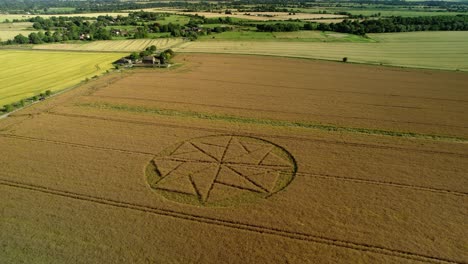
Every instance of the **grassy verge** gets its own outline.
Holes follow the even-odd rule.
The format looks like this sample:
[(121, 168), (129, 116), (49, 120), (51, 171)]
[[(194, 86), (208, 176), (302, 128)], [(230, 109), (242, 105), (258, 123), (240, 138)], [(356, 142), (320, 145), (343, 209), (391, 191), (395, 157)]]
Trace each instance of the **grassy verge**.
[(9, 113), (13, 111), (32, 104), (38, 101), (44, 100), (52, 95), (52, 91), (48, 90), (43, 93), (24, 99), (20, 100), (20, 101), (5, 105), (1, 108), (0, 109), (0, 114), (4, 114)]
[(264, 125), (279, 127), (293, 127), (311, 129), (315, 129), (324, 131), (343, 132), (365, 134), (385, 136), (400, 137), (431, 140), (440, 141), (445, 141), (468, 142), (468, 139), (459, 137), (439, 135), (426, 134), (375, 129), (338, 126), (330, 124), (325, 124), (306, 122), (290, 121), (267, 119), (261, 119), (229, 115), (204, 113), (189, 111), (184, 111), (168, 109), (151, 108), (139, 106), (133, 106), (117, 104), (101, 103), (81, 103), (75, 105), (82, 107), (86, 107), (110, 110), (140, 113), (145, 113), (166, 116), (183, 117), (207, 120), (221, 121), (233, 123), (238, 123)]

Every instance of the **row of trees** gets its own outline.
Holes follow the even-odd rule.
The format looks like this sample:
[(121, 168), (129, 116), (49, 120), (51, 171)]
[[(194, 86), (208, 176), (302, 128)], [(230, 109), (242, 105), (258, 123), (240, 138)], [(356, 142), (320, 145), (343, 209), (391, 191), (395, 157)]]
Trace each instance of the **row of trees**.
[(188, 24), (184, 26), (177, 24), (170, 23), (163, 25), (158, 23), (154, 23), (137, 28), (137, 32), (135, 34), (135, 38), (147, 38), (149, 35), (149, 33), (170, 33), (170, 36), (175, 37), (184, 37), (188, 38), (192, 40), (197, 39), (199, 35), (205, 35), (213, 33), (219, 33), (227, 31), (232, 30), (232, 27), (222, 27), (218, 26), (213, 28), (204, 28), (200, 27), (197, 21), (190, 20)]
[(334, 23), (329, 24), (321, 23), (317, 26), (317, 30), (327, 31), (331, 31), (354, 34), (361, 35), (368, 33), (402, 32), (417, 31), (461, 31), (468, 30), (468, 15), (459, 15), (455, 16), (443, 16), (421, 17), (395, 17), (383, 19), (365, 20), (361, 22), (357, 21), (345, 20), (342, 22), (334, 24)]
[(293, 23), (277, 23), (275, 24), (259, 24), (256, 26), (257, 30), (257, 31), (264, 32), (288, 32), (297, 31), (303, 29), (300, 25)]
[(368, 33), (402, 32), (417, 31), (463, 31), (468, 30), (468, 15), (459, 15), (455, 16), (443, 16), (421, 17), (395, 17), (380, 19), (372, 19), (361, 21), (347, 19), (339, 23), (333, 23), (329, 24), (325, 23), (305, 23), (302, 27), (296, 23), (259, 24), (256, 26), (258, 31), (265, 32), (285, 32), (303, 30), (312, 30), (331, 31), (361, 35)]
[[(129, 16), (120, 16), (114, 17), (106, 15), (97, 17), (95, 24), (97, 27), (116, 26), (136, 26), (143, 25), (147, 22), (158, 20), (164, 20), (170, 14), (160, 13), (154, 13), (141, 11), (139, 12), (129, 13)], [(90, 24), (89, 17), (68, 17), (64, 16), (45, 18), (37, 16), (28, 20), (28, 21), (33, 23), (33, 27), (38, 30), (52, 30), (56, 28), (62, 28), (69, 27), (71, 23), (80, 27), (86, 23)]]
[(109, 31), (102, 27), (98, 27), (94, 24), (86, 24), (81, 26), (71, 25), (65, 28), (57, 28), (55, 32), (48, 31), (35, 33), (36, 32), (31, 33), (27, 36), (20, 34), (15, 36), (13, 40), (9, 40), (3, 43), (7, 45), (14, 44), (34, 44), (49, 43), (65, 41), (72, 40), (108, 40), (112, 39), (111, 35)]
[(193, 4), (181, 1), (155, 2), (149, 2), (123, 1), (119, 0), (91, 1), (74, 1), (52, 0), (32, 0), (21, 1), (15, 0), (0, 0), (0, 10), (18, 14), (28, 12), (34, 14), (41, 14), (45, 13), (54, 14), (58, 13), (54, 8), (69, 8), (73, 11), (60, 11), (60, 13), (78, 13), (101, 12), (112, 12), (122, 10), (137, 10), (141, 9), (162, 7), (185, 8), (192, 6)]
[(5, 105), (1, 108), (0, 109), (0, 113), (8, 113), (40, 100), (43, 100), (49, 97), (53, 94), (51, 90), (46, 90), (46, 91), (37, 95), (24, 99), (20, 100), (20, 101)]

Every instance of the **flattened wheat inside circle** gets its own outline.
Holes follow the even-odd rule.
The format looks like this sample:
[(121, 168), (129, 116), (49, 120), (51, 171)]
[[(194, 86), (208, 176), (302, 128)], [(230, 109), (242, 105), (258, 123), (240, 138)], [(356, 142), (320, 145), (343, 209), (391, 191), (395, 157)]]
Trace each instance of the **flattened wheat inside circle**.
[(146, 169), (147, 181), (152, 189), (168, 199), (179, 202), (204, 206), (227, 206), (268, 197), (286, 187), (294, 178), (296, 170), (296, 164), (291, 154), (281, 147), (273, 143), (258, 138), (242, 136), (221, 135), (197, 138), (178, 143), (164, 150), (150, 162)]

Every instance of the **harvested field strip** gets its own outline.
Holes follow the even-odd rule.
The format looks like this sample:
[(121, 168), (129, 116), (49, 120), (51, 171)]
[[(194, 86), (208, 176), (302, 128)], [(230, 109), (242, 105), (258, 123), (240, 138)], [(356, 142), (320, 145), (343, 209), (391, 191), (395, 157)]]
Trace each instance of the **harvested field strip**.
[(133, 210), (136, 210), (157, 215), (187, 220), (192, 222), (220, 226), (241, 231), (247, 231), (262, 234), (267, 234), (291, 239), (323, 244), (360, 251), (370, 252), (412, 260), (433, 263), (461, 263), (454, 260), (447, 259), (394, 249), (384, 247), (358, 243), (330, 238), (298, 232), (290, 231), (277, 228), (272, 228), (251, 224), (228, 220), (220, 219), (171, 210), (147, 206), (114, 200), (71, 192), (42, 186), (3, 179), (0, 178), (0, 185), (26, 190), (44, 193), (61, 197), (90, 202), (103, 205), (116, 207)]
[[(251, 108), (228, 106), (207, 104), (193, 103), (176, 101), (172, 101), (152, 99), (148, 99), (132, 97), (107, 96), (101, 95), (93, 95), (88, 97), (97, 98), (95, 97), (104, 98), (109, 98), (129, 100), (147, 101), (154, 102), (158, 102), (176, 104), (190, 105), (203, 106), (217, 108), (232, 109), (254, 111), (267, 112), (274, 113), (295, 114), (313, 116), (331, 117), (336, 118), (341, 118), (361, 120), (365, 120), (396, 123), (416, 124), (421, 125), (427, 125), (448, 127), (463, 128), (468, 128), (467, 126), (460, 126), (443, 124), (429, 123), (421, 122), (399, 121), (387, 119), (379, 119), (362, 117), (350, 116), (346, 116), (323, 114), (318, 114), (302, 112), (283, 111), (275, 110), (271, 110), (256, 108)], [(390, 106), (380, 105), (386, 107), (396, 107), (394, 106)], [(358, 104), (356, 103), (348, 103), (351, 104)]]
[[(438, 154), (447, 155), (452, 155), (462, 157), (468, 157), (468, 154), (452, 152), (429, 150), (425, 149), (405, 148), (393, 146), (389, 146), (370, 144), (328, 140), (320, 139), (307, 138), (295, 136), (269, 135), (267, 134), (253, 133), (246, 133), (242, 135), (248, 136), (269, 137), (283, 139), (287, 139), (303, 141), (308, 141), (319, 142), (327, 144), (346, 145), (346, 146), (363, 147), (379, 149), (388, 149), (408, 151), (424, 153)], [(221, 129), (207, 128), (182, 125), (177, 125), (164, 123), (160, 123), (145, 121), (141, 121), (117, 118), (95, 116), (89, 115), (70, 114), (66, 113), (52, 112), (47, 113), (49, 114), (68, 117), (77, 118), (81, 118), (107, 121), (142, 125), (153, 126), (159, 126), (166, 127), (187, 129), (194, 130), (199, 130), (208, 132), (219, 133), (230, 133), (230, 130)], [(13, 136), (17, 135), (10, 135)]]
[(165, 49), (174, 46), (183, 42), (183, 40), (179, 38), (165, 38), (163, 39), (145, 39), (123, 40), (95, 41), (83, 44), (64, 44), (60, 43), (56, 44), (45, 44), (37, 45), (33, 46), (33, 49), (42, 50), (58, 50), (81, 51), (97, 51), (120, 52), (140, 51), (151, 45), (156, 45), (158, 49)]
[(362, 128), (346, 127), (322, 124), (305, 122), (284, 121), (268, 119), (259, 119), (228, 115), (222, 115), (203, 113), (188, 111), (184, 111), (165, 109), (152, 108), (124, 105), (120, 105), (104, 103), (78, 103), (76, 106), (129, 112), (140, 113), (147, 113), (165, 116), (187, 117), (192, 118), (207, 120), (223, 121), (227, 122), (265, 125), (281, 127), (295, 127), (328, 131), (357, 133), (375, 135), (380, 135), (396, 137), (414, 138), (441, 141), (454, 141), (466, 143), (468, 140), (464, 138), (448, 136), (424, 134), (409, 132), (403, 132), (383, 130)]

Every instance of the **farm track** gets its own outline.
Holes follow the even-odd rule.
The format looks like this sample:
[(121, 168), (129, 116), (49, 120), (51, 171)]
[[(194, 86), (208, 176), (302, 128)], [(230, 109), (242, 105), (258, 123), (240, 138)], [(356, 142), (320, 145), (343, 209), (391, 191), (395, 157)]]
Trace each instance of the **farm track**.
[[(434, 154), (453, 155), (466, 158), (468, 154), (462, 153), (441, 151), (422, 149), (408, 148), (393, 146), (387, 146), (372, 144), (349, 142), (339, 141), (335, 140), (315, 139), (293, 136), (271, 135), (259, 133), (238, 133), (246, 136), (269, 137), (273, 138), (286, 139), (332, 144), (349, 146), (373, 148), (378, 149), (389, 149), (403, 151), (410, 151), (417, 152)], [(91, 119), (123, 123), (128, 123), (144, 125), (165, 127), (186, 129), (228, 134), (233, 132), (232, 131), (225, 129), (205, 128), (181, 125), (176, 125), (163, 123), (159, 123), (147, 121), (140, 121), (116, 118), (85, 115), (54, 112), (49, 112), (48, 114), (67, 117)]]
[[(304, 177), (313, 177), (327, 179), (331, 179), (352, 182), (362, 184), (367, 184), (398, 188), (408, 189), (418, 191), (424, 191), (447, 195), (464, 196), (468, 196), (468, 192), (463, 192), (445, 189), (422, 186), (392, 182), (349, 177), (338, 175), (333, 175), (320, 173), (302, 172), (295, 173)], [(111, 151), (129, 154), (144, 155), (154, 157), (158, 155), (158, 153), (154, 153), (122, 149), (96, 146), (55, 140), (45, 139), (7, 134), (0, 134), (0, 137), (9, 138), (33, 142), (37, 142), (60, 145), (88, 149), (104, 151)], [(194, 160), (199, 163), (210, 163), (210, 162), (199, 160)], [(174, 159), (174, 161), (187, 161), (182, 159)], [(231, 164), (237, 164), (236, 162)]]
[(273, 110), (269, 110), (254, 108), (234, 107), (218, 105), (206, 104), (193, 103), (174, 101), (169, 101), (153, 99), (149, 99), (128, 97), (109, 96), (99, 95), (93, 95), (88, 97), (110, 98), (130, 100), (148, 101), (153, 102), (171, 103), (189, 105), (203, 106), (216, 108), (235, 109), (239, 110), (258, 111), (275, 113), (288, 114), (293, 114), (313, 116), (327, 117), (340, 118), (361, 120), (376, 121), (381, 121), (395, 123), (399, 124), (403, 123), (405, 124), (409, 124), (444, 127), (459, 128), (468, 128), (468, 126), (460, 126), (441, 124), (420, 122), (404, 121), (399, 121), (384, 119), (378, 119), (361, 117), (349, 116), (329, 115), (319, 114), (300, 112), (296, 112)]
[(344, 240), (329, 238), (321, 236), (275, 228), (229, 220), (215, 218), (161, 208), (147, 206), (105, 198), (65, 191), (32, 184), (24, 183), (0, 178), (0, 185), (20, 189), (43, 193), (56, 196), (99, 204), (103, 205), (144, 212), (199, 223), (218, 226), (242, 231), (246, 231), (262, 235), (265, 234), (291, 239), (321, 244), (365, 252), (369, 252), (411, 260), (429, 263), (465, 263), (453, 260), (396, 249)]

